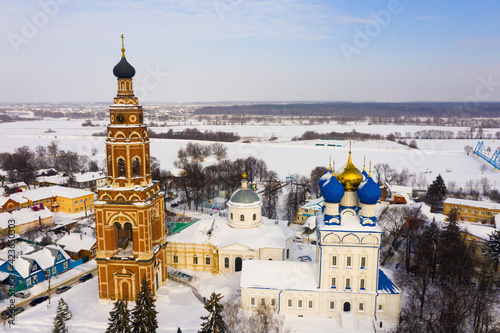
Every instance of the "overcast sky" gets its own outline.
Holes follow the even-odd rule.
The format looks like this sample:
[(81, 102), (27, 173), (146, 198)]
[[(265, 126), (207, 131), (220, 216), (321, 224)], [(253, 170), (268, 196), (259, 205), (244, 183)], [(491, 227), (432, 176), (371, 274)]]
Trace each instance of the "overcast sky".
[(245, 101), (462, 101), (466, 99), (485, 101), (500, 101), (500, 2), (495, 0), (472, 1), (444, 0), (392, 1), (358, 0), (124, 0), (0, 0), (0, 102), (111, 102), (116, 92), (116, 80), (111, 70), (121, 57), (121, 34), (125, 34), (126, 59), (137, 69), (134, 84), (141, 102), (162, 101), (182, 102)]

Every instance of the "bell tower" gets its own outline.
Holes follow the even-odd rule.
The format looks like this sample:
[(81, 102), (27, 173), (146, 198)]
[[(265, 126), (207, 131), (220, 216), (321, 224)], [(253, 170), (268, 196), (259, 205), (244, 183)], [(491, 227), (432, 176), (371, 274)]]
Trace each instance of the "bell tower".
[(153, 294), (167, 279), (166, 260), (166, 240), (164, 220), (164, 198), (159, 188), (159, 184), (151, 179), (150, 142), (147, 133), (147, 127), (143, 121), (143, 110), (134, 94), (132, 79), (136, 70), (126, 61), (122, 34), (122, 58), (112, 71), (117, 78), (118, 91), (113, 103), (110, 107), (110, 123), (107, 129), (106, 149), (107, 171), (107, 185), (98, 189), (98, 200), (94, 202), (96, 217), (97, 251), (97, 262), (99, 282), (99, 299), (122, 299), (135, 300), (142, 278), (146, 276)]

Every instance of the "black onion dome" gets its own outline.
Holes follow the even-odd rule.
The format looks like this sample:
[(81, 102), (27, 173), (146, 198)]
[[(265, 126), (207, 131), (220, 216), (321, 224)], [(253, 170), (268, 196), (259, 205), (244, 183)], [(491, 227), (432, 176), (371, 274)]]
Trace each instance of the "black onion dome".
[(124, 55), (122, 57), (120, 61), (113, 69), (113, 74), (118, 78), (132, 78), (135, 74), (135, 70), (133, 66), (128, 63)]

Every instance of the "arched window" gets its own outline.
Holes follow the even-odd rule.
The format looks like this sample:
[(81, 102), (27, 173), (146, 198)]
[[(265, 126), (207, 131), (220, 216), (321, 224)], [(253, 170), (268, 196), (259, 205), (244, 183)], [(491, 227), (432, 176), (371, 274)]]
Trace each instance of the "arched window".
[(233, 220), (233, 213), (230, 214), (230, 219)]
[(244, 222), (245, 220), (243, 213), (241, 216), (240, 214), (240, 221)]
[(126, 175), (126, 167), (125, 160), (122, 158), (121, 157), (118, 161), (118, 177), (125, 177)]
[(224, 262), (224, 266), (225, 268), (229, 268), (229, 258), (227, 257), (225, 257)]
[(121, 88), (119, 89), (124, 90), (125, 89), (125, 85), (124, 82), (121, 82)]
[(132, 165), (133, 171), (133, 176), (136, 177), (140, 176), (140, 162), (138, 158), (134, 158), (133, 161)]
[(255, 215), (257, 214), (253, 214), (253, 221), (255, 221), (257, 216)]
[(198, 258), (195, 254), (193, 258), (193, 264), (197, 265), (198, 263)]

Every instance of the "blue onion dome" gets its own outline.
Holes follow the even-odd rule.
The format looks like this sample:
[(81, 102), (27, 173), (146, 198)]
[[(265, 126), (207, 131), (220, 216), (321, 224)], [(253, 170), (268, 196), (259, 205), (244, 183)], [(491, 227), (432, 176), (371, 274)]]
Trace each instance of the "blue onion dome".
[(336, 177), (332, 175), (332, 177), (327, 181), (324, 184), (321, 188), (321, 192), (325, 202), (330, 203), (340, 203), (344, 195), (344, 186), (338, 181)]
[(361, 203), (366, 204), (376, 204), (381, 195), (380, 186), (375, 182), (371, 176), (367, 176), (369, 177), (359, 185), (357, 190), (357, 194), (359, 199)]
[(321, 176), (318, 183), (320, 188), (321, 189), (324, 184), (332, 177), (332, 172), (331, 168), (322, 176)]
[(367, 180), (367, 179), (369, 176), (365, 169), (363, 169), (362, 173), (363, 177), (363, 181)]

